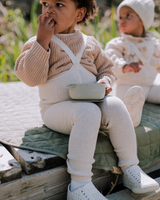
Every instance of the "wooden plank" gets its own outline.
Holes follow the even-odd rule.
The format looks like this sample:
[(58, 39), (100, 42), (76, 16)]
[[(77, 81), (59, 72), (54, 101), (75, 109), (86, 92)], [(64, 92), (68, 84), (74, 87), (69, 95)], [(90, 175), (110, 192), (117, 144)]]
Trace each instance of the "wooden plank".
[[(66, 166), (61, 166), (63, 167), (59, 167), (41, 172), (31, 175), (27, 175), (23, 174), (23, 176), (21, 179), (7, 183), (8, 184), (1, 184), (0, 187), (0, 200), (4, 199), (11, 200), (15, 200), (19, 199), (28, 200), (28, 199), (33, 200), (39, 199), (52, 200), (66, 200), (67, 189), (68, 185), (70, 182), (70, 176), (67, 172), (67, 170)], [(93, 177), (93, 181), (96, 186), (99, 190), (103, 190), (107, 188), (110, 184), (109, 183), (115, 179), (115, 175), (109, 172), (107, 172), (103, 170), (95, 170), (94, 168), (93, 173), (94, 173)]]
[(35, 173), (49, 169), (64, 165), (66, 164), (66, 161), (63, 159), (55, 155), (42, 153), (29, 150), (27, 150), (11, 147), (13, 146), (6, 145), (5, 146), (8, 150), (21, 165), (23, 170), (28, 174), (32, 174)]
[(22, 170), (20, 165), (13, 157), (4, 146), (0, 143), (0, 184), (3, 183), (17, 179), (22, 177)]
[[(112, 195), (108, 195), (105, 197), (109, 200), (159, 200), (160, 198), (160, 189), (157, 190), (157, 191), (149, 193), (138, 195), (139, 194), (134, 194), (131, 190), (127, 189), (120, 191), (116, 193), (110, 194)], [(160, 177), (156, 179), (155, 179), (160, 185)]]

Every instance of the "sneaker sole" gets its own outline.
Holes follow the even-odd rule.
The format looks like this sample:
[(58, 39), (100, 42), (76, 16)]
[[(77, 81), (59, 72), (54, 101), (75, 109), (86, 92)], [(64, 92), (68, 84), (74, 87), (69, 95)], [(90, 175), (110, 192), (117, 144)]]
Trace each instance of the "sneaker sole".
[(124, 99), (124, 103), (126, 106), (132, 120), (134, 127), (136, 127), (140, 124), (142, 112), (143, 107), (145, 100), (145, 96), (144, 92), (142, 88), (138, 86), (134, 86), (128, 90), (126, 94)]

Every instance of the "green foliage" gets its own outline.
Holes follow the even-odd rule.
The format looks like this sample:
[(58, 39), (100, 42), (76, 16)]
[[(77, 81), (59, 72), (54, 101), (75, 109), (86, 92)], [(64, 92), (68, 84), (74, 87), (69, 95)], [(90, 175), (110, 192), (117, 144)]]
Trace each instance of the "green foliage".
[(14, 67), (16, 60), (20, 54), (23, 46), (26, 41), (33, 36), (36, 35), (37, 28), (38, 26), (37, 19), (36, 8), (38, 1), (39, 0), (35, 0), (33, 3), (31, 14), (31, 22), (28, 22), (25, 17), (22, 13), (20, 9), (10, 10), (7, 11), (7, 15), (1, 17), (0, 24), (0, 34), (1, 38), (4, 38), (4, 41), (0, 42), (0, 82), (5, 82), (16, 81), (20, 80), (15, 76), (14, 71)]
[(36, 34), (38, 26), (37, 19), (37, 9), (39, 2), (39, 0), (34, 0), (31, 8), (31, 21), (32, 33), (35, 33)]
[(88, 25), (82, 26), (81, 31), (86, 34), (94, 36), (100, 43), (102, 48), (104, 49), (107, 42), (118, 35), (117, 30), (116, 22), (114, 16), (115, 11), (114, 7), (112, 7), (111, 11), (112, 12), (107, 15), (101, 18), (100, 17), (99, 15), (96, 17), (94, 21), (90, 21)]
[(112, 7), (112, 16), (111, 14), (112, 18), (111, 23), (112, 21), (111, 26), (111, 32), (112, 38), (118, 37), (117, 36), (117, 29), (116, 25), (115, 16), (114, 17), (115, 9), (113, 5)]

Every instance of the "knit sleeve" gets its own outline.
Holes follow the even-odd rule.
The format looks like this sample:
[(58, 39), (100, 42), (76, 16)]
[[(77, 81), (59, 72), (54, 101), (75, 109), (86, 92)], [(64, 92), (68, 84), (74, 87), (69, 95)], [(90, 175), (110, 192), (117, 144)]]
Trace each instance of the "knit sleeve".
[(111, 85), (114, 83), (115, 79), (114, 68), (113, 64), (109, 58), (105, 53), (103, 49), (101, 48), (99, 43), (98, 42), (97, 40), (96, 42), (96, 49), (97, 55), (96, 53), (95, 62), (94, 60), (97, 70), (97, 81), (99, 81), (101, 79), (108, 79), (108, 80)]
[(123, 55), (124, 45), (121, 38), (119, 37), (117, 38), (115, 38), (110, 41), (106, 44), (105, 51), (106, 55), (110, 58), (114, 66), (116, 71), (122, 72), (122, 67), (127, 64), (128, 64), (124, 59)]
[(49, 65), (49, 61), (50, 51), (48, 52), (36, 41), (36, 37), (33, 37), (27, 42), (25, 44), (20, 55), (17, 59), (15, 65), (15, 73), (18, 78), (26, 84), (30, 86), (35, 86), (40, 85), (46, 82), (48, 77)]

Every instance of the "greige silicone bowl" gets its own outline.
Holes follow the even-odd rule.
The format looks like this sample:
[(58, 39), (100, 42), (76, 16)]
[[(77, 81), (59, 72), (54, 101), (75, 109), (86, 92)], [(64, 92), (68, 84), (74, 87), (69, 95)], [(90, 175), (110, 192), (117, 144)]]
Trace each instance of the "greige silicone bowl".
[(104, 98), (105, 94), (105, 84), (72, 84), (68, 86), (69, 90), (69, 94), (72, 99), (79, 100), (100, 100)]

